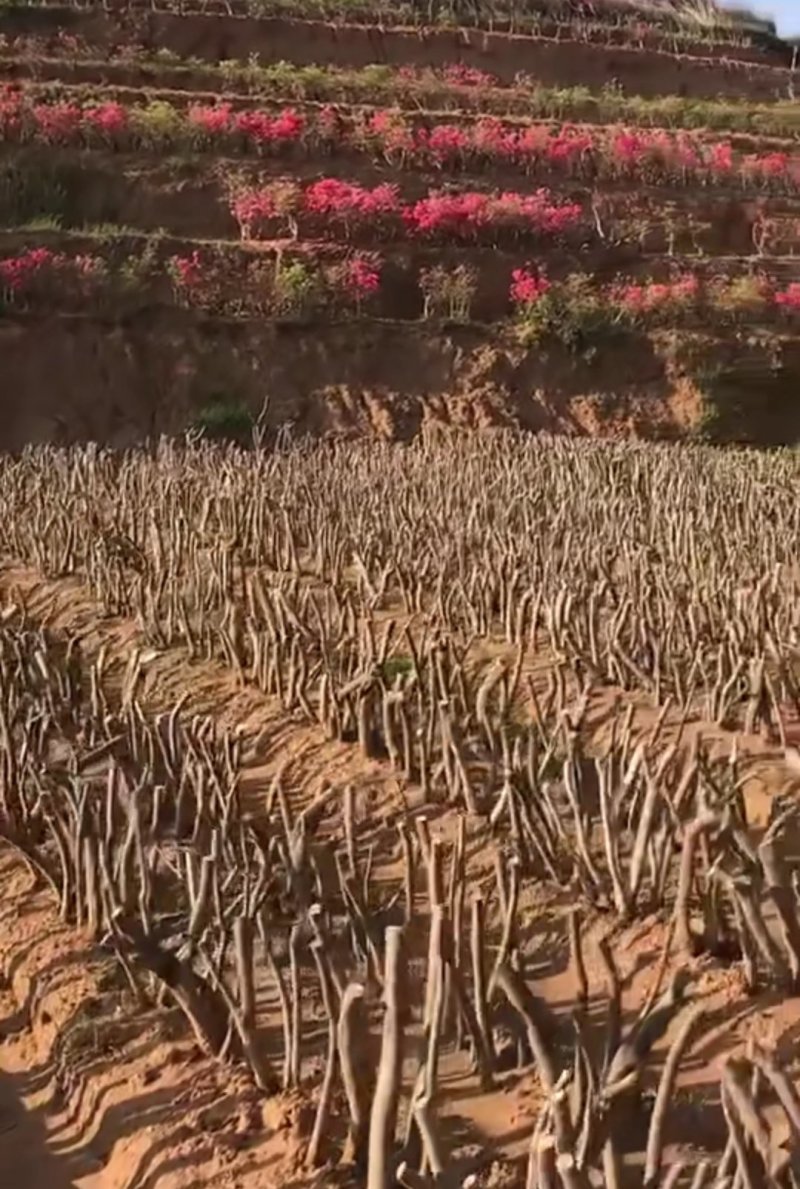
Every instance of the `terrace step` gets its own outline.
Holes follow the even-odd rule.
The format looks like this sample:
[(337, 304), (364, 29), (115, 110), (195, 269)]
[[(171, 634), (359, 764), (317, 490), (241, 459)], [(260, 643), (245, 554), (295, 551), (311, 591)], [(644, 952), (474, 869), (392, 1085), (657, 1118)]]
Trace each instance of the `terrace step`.
[(640, 96), (674, 94), (699, 98), (738, 96), (775, 100), (788, 98), (799, 74), (790, 67), (623, 47), (604, 47), (578, 42), (465, 31), (378, 30), (372, 27), (281, 19), (189, 15), (144, 11), (116, 16), (100, 11), (53, 7), (17, 7), (2, 11), (0, 31), (8, 36), (63, 30), (110, 51), (131, 39), (153, 52), (166, 49), (181, 56), (217, 61), (232, 58), (246, 60), (257, 54), (263, 61), (359, 67), (377, 62), (412, 65), (434, 65), (457, 61), (491, 72), (510, 83), (522, 71), (546, 85), (582, 85), (599, 90), (612, 83)]
[[(367, 309), (358, 308), (359, 316), (416, 322), (432, 311), (448, 310), (445, 285), (458, 268), (470, 293), (462, 315), (486, 324), (503, 323), (513, 311), (511, 298), (515, 269), (531, 269), (550, 278), (550, 283), (579, 281), (589, 296), (617, 303), (621, 314), (613, 323), (623, 327), (628, 320), (621, 294), (626, 287), (659, 284), (667, 287), (688, 277), (710, 286), (701, 293), (699, 308), (691, 297), (678, 308), (666, 307), (666, 324), (695, 327), (705, 318), (709, 327), (734, 333), (749, 309), (748, 327), (763, 324), (774, 332), (783, 322), (769, 291), (752, 304), (763, 280), (775, 294), (800, 281), (800, 259), (763, 257), (755, 268), (752, 259), (729, 257), (700, 263), (695, 257), (655, 256), (626, 260), (611, 253), (541, 256), (534, 265), (517, 253), (475, 248), (398, 251), (356, 256), (349, 245), (274, 242), (240, 245), (164, 237), (155, 239), (128, 233), (113, 238), (84, 232), (29, 232), (23, 229), (0, 230), (0, 258), (22, 269), (33, 250), (45, 257), (45, 273), (32, 290), (9, 287), (5, 312), (28, 306), (27, 292), (34, 309), (60, 309), (64, 304), (75, 313), (97, 312), (98, 303), (116, 321), (147, 310), (172, 309), (187, 302), (191, 310), (220, 311), (275, 320), (287, 312), (283, 298), (274, 297), (280, 277), (290, 277), (298, 265), (316, 297), (300, 307), (289, 305), (290, 317), (334, 319), (352, 313), (352, 293), (345, 280), (355, 258), (376, 269), (376, 292), (370, 291)], [(726, 298), (721, 301), (714, 282), (743, 282), (748, 293), (736, 299), (741, 314), (738, 323)], [(647, 316), (643, 328), (661, 325), (665, 318)]]
[[(320, 157), (290, 163), (280, 159), (255, 160), (210, 154), (187, 154), (170, 158), (144, 151), (132, 153), (30, 146), (0, 150), (0, 222), (45, 224), (48, 217), (69, 228), (93, 224), (135, 228), (142, 233), (234, 241), (241, 235), (230, 208), (229, 185), (234, 178), (242, 188), (261, 187), (280, 181), (309, 183), (320, 180)], [(721, 190), (647, 186), (614, 182), (594, 183), (589, 197), (587, 183), (561, 178), (548, 187), (555, 202), (577, 203), (584, 209), (579, 228), (565, 240), (520, 241), (516, 252), (554, 260), (581, 250), (600, 268), (606, 258), (610, 267), (663, 252), (701, 252), (710, 259), (725, 253), (749, 258), (758, 266), (757, 243), (764, 253), (789, 252), (799, 246), (800, 196), (766, 196)], [(514, 171), (492, 171), (490, 188), (487, 175), (446, 175), (432, 171), (402, 171), (366, 163), (356, 170), (346, 155), (325, 160), (325, 174), (369, 188), (396, 181), (405, 206), (450, 183), (451, 192), (502, 190), (530, 193), (552, 177), (527, 178)], [(375, 247), (414, 251), (425, 248), (425, 238), (405, 235), (401, 221), (382, 224), (363, 223), (350, 239)], [(316, 220), (314, 234), (342, 238), (344, 228), (329, 220), (329, 230)], [(432, 251), (442, 251), (448, 237), (429, 240)], [(308, 221), (300, 229), (308, 235)]]
[(0, 74), (10, 80), (59, 81), (66, 85), (99, 85), (148, 93), (152, 90), (199, 99), (203, 95), (256, 104), (291, 102), (307, 105), (390, 106), (413, 111), (441, 112), (454, 118), (492, 114), (511, 119), (571, 120), (593, 124), (626, 123), (649, 128), (688, 128), (700, 131), (796, 140), (800, 134), (800, 113), (793, 101), (751, 105), (745, 101), (694, 101), (671, 96), (648, 99), (605, 90), (592, 95), (586, 88), (545, 88), (533, 82), (502, 86), (484, 71), (482, 84), (458, 85), (431, 71), (412, 77), (379, 64), (349, 71), (313, 65), (296, 69), (277, 63), (271, 67), (227, 62), (219, 65), (146, 56), (95, 59), (76, 55), (89, 50), (78, 45), (62, 46), (55, 40), (21, 38), (11, 39), (0, 56)]
[[(229, 106), (233, 112), (257, 110), (274, 113), (288, 109), (305, 114), (312, 121), (329, 112), (332, 105), (320, 101), (299, 99), (290, 96), (265, 98), (229, 90), (196, 90), (104, 81), (114, 70), (115, 64), (93, 64), (81, 81), (61, 77), (62, 69), (71, 76), (73, 63), (59, 59), (48, 61), (42, 78), (38, 63), (0, 58), (0, 81), (23, 82), (22, 93), (41, 102), (71, 102), (86, 106), (93, 103), (116, 102), (134, 108), (153, 103), (168, 104), (184, 115), (194, 106)], [(648, 124), (645, 135), (674, 136), (685, 131), (695, 143), (715, 145), (723, 141), (738, 152), (749, 153), (781, 151), (791, 154), (800, 142), (800, 118), (797, 114), (798, 132), (775, 135), (758, 132), (722, 132), (717, 129), (697, 128), (685, 129), (679, 124)], [(526, 116), (510, 113), (499, 118), (503, 127), (513, 131), (536, 127), (556, 129), (564, 122), (573, 133), (602, 131), (627, 128), (623, 121), (586, 118), (563, 121), (551, 116)], [(422, 108), (418, 105), (407, 110), (403, 116), (409, 127), (432, 129), (440, 123), (469, 130), (487, 119), (486, 114), (469, 110)], [(336, 114), (345, 124), (357, 117), (379, 113), (394, 112), (395, 108), (370, 102), (336, 103)]]
[(482, 13), (477, 4), (462, 4), (456, 20), (451, 0), (442, 6), (430, 0), (425, 4), (379, 0), (364, 4), (361, 10), (349, 0), (342, 2), (303, 0), (203, 0), (101, 0), (89, 0), (81, 7), (97, 7), (118, 13), (155, 10), (191, 14), (266, 18), (285, 17), (386, 28), (409, 28), (424, 32), (447, 27), (460, 33), (477, 31), (557, 37), (561, 31), (579, 28), (581, 32), (594, 30), (607, 37), (623, 40), (647, 41), (652, 38), (723, 48), (731, 47), (736, 50), (790, 61), (791, 47), (753, 22), (694, 23), (675, 8), (607, 0), (600, 6), (590, 5), (586, 9), (567, 0), (541, 0), (536, 4), (509, 5), (505, 17), (494, 3), (485, 5)]

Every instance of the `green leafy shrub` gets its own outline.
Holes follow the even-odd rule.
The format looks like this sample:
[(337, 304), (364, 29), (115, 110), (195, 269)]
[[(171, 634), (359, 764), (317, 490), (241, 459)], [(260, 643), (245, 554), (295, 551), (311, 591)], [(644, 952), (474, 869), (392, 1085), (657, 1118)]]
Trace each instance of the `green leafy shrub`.
[(200, 409), (192, 425), (192, 429), (201, 432), (205, 438), (215, 441), (232, 441), (243, 445), (251, 443), (255, 422), (252, 415), (242, 402), (223, 397), (216, 397)]

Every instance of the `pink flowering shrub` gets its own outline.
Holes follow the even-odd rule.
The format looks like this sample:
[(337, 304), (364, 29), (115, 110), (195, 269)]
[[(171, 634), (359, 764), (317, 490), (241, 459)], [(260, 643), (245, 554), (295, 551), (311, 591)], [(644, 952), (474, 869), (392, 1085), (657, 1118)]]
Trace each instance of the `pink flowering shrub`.
[(21, 93), (10, 86), (5, 86), (0, 89), (0, 137), (4, 140), (17, 140), (22, 129), (24, 108)]
[(239, 226), (241, 238), (245, 241), (262, 238), (269, 232), (271, 225), (275, 224), (276, 234), (285, 229), (280, 225), (288, 220), (292, 231), (296, 232), (294, 217), (301, 200), (301, 189), (293, 182), (280, 182), (261, 188), (234, 187), (230, 197), (230, 210)]
[(84, 109), (82, 116), (83, 127), (91, 133), (96, 133), (105, 142), (113, 144), (124, 138), (129, 129), (129, 116), (128, 109), (117, 102), (111, 101)]
[(187, 113), (187, 120), (191, 130), (196, 132), (201, 139), (213, 140), (222, 136), (227, 136), (231, 130), (232, 124), (232, 111), (230, 103), (224, 103), (217, 105), (205, 105), (195, 104), (190, 106)]
[(45, 247), (41, 247), (27, 250), (16, 256), (0, 260), (0, 286), (10, 296), (18, 297), (29, 293), (42, 276), (58, 268), (63, 260), (62, 256)]
[(166, 261), (166, 271), (172, 283), (173, 292), (178, 303), (183, 305), (204, 307), (207, 303), (210, 278), (209, 271), (202, 259), (199, 250), (195, 250), (188, 255), (174, 255)]
[(544, 277), (534, 272), (528, 267), (513, 269), (509, 295), (513, 305), (519, 307), (529, 307), (535, 305), (547, 294), (551, 287), (550, 282)]
[(169, 259), (167, 267), (169, 273), (177, 287), (184, 289), (190, 289), (199, 285), (203, 278), (203, 270), (199, 251), (195, 250), (188, 256), (174, 256)]
[(259, 238), (269, 227), (270, 222), (283, 217), (305, 214), (320, 231), (341, 228), (347, 235), (355, 226), (366, 225), (373, 229), (398, 217), (402, 209), (396, 185), (384, 183), (370, 189), (338, 178), (322, 178), (302, 191), (293, 183), (278, 183), (261, 188), (238, 188), (231, 196), (230, 209), (239, 225), (243, 239)]
[(707, 165), (712, 175), (716, 177), (726, 177), (732, 174), (734, 170), (733, 150), (730, 144), (726, 142), (721, 142), (711, 146), (707, 155)]
[(481, 158), (486, 158), (492, 161), (513, 161), (519, 157), (520, 153), (525, 151), (522, 145), (522, 132), (511, 130), (496, 117), (484, 116), (477, 120), (471, 130), (471, 151)]
[(800, 283), (794, 282), (788, 285), (786, 289), (779, 291), (774, 294), (774, 303), (785, 312), (791, 314), (800, 314)]
[(265, 225), (276, 216), (275, 204), (271, 192), (267, 189), (244, 191), (236, 194), (231, 198), (230, 205), (231, 212), (239, 226), (242, 240), (246, 241), (257, 238), (265, 232)]
[(546, 336), (559, 341), (571, 351), (583, 345), (599, 332), (609, 328), (608, 312), (600, 290), (594, 285), (591, 277), (585, 274), (573, 274), (561, 281), (553, 283), (529, 266), (513, 269), (509, 292), (518, 336), (523, 345), (532, 346)]
[(333, 219), (348, 222), (360, 220), (373, 220), (382, 216), (397, 215), (401, 208), (397, 185), (383, 183), (371, 189), (337, 178), (324, 178), (310, 185), (304, 192), (303, 209), (310, 214), (328, 216)]
[(773, 152), (765, 155), (751, 155), (744, 158), (741, 168), (745, 178), (751, 178), (762, 183), (777, 179), (784, 180), (790, 176), (791, 160), (788, 154), (780, 152)]
[(493, 87), (499, 85), (497, 77), (479, 69), (462, 63), (455, 63), (444, 66), (440, 72), (440, 76), (447, 85), (469, 88), (480, 88)]
[(426, 154), (437, 166), (463, 164), (471, 150), (471, 137), (468, 130), (457, 125), (441, 124), (429, 130), (423, 128), (417, 132), (415, 140), (416, 149)]
[(58, 102), (51, 104), (43, 103), (35, 104), (31, 110), (34, 126), (40, 138), (49, 144), (66, 144), (76, 139), (81, 126), (83, 115), (81, 108), (73, 102)]
[[(592, 154), (596, 153), (598, 147), (590, 134), (567, 124), (562, 128), (551, 133), (543, 145), (541, 155), (547, 165), (571, 173), (581, 173), (586, 162), (595, 162)], [(526, 150), (525, 131), (519, 137), (520, 148), (524, 154)]]
[(292, 109), (287, 109), (275, 115), (268, 113), (250, 110), (237, 113), (232, 121), (235, 131), (243, 137), (245, 144), (253, 146), (259, 150), (264, 149), (283, 148), (300, 143), (305, 135), (307, 124), (306, 117)]
[[(293, 251), (238, 253), (220, 247), (181, 253), (161, 263), (151, 242), (142, 251), (112, 263), (102, 255), (80, 254), (70, 256), (47, 247), (30, 248), (0, 260), (0, 292), (6, 305), (19, 307), (84, 308), (88, 303), (125, 304), (152, 285), (161, 290), (168, 279), (175, 302), (186, 306), (240, 316), (307, 317), (329, 308), (362, 311), (382, 290), (384, 263), (377, 253), (358, 251), (346, 255), (305, 245)], [(588, 343), (597, 332), (610, 333), (616, 328), (702, 323), (749, 325), (800, 315), (800, 281), (777, 287), (766, 276), (749, 272), (736, 276), (681, 273), (663, 280), (624, 278), (610, 284), (597, 283), (590, 273), (578, 273), (553, 281), (532, 264), (520, 264), (510, 273), (508, 295), (519, 339), (532, 344), (546, 335), (570, 348)], [(421, 268), (417, 280), (424, 303), (423, 317), (469, 318), (480, 277), (474, 268), (462, 263)], [(272, 195), (270, 210), (274, 212), (282, 203)]]
[(37, 247), (0, 260), (0, 288), (8, 304), (25, 306), (32, 305), (53, 305), (60, 310), (98, 297), (108, 278), (108, 266), (101, 257), (82, 254), (70, 257), (45, 247)]
[(669, 282), (624, 283), (613, 287), (608, 296), (611, 304), (623, 320), (636, 321), (645, 316), (658, 316), (667, 313), (673, 315), (688, 312), (696, 308), (700, 297), (700, 280), (692, 274), (685, 274)]
[(365, 302), (376, 295), (380, 288), (382, 262), (380, 257), (375, 254), (356, 253), (343, 264), (331, 271), (330, 277), (334, 291), (340, 293), (348, 304), (353, 305), (357, 313), (361, 313)]
[[(356, 124), (352, 132), (353, 141), (356, 147), (363, 147), (369, 151), (378, 153), (389, 163), (404, 164), (407, 159), (413, 159), (418, 150), (418, 136), (407, 117), (397, 109), (388, 109), (373, 113), (365, 120)], [(339, 133), (341, 142), (347, 141), (348, 131), (347, 126), (340, 124)]]
[(691, 324), (699, 318), (703, 324), (749, 323), (766, 318), (777, 307), (793, 313), (800, 312), (800, 283), (794, 283), (779, 293), (765, 276), (750, 274), (704, 278), (692, 273), (683, 273), (663, 281), (620, 280), (610, 285), (597, 285), (589, 274), (574, 274), (561, 281), (549, 282), (529, 265), (513, 270), (509, 293), (518, 332), (522, 341), (529, 345), (546, 335), (570, 347), (586, 342), (599, 332), (606, 334), (620, 327), (649, 327)]
[(414, 235), (445, 235), (460, 239), (477, 239), (485, 232), (492, 238), (504, 233), (558, 236), (578, 227), (582, 220), (582, 208), (577, 204), (559, 204), (552, 202), (548, 191), (540, 190), (530, 195), (508, 192), (499, 193), (465, 192), (456, 194), (435, 192), (405, 208), (403, 218), (408, 229)]

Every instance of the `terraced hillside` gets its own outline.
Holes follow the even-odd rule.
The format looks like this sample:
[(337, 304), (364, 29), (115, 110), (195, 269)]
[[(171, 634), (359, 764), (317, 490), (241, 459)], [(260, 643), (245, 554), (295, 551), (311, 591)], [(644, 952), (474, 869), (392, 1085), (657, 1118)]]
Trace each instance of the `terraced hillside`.
[(0, 15), (2, 292), (0, 343), (8, 389), (1, 444), (98, 438), (121, 444), (151, 432), (173, 432), (222, 408), (222, 420), (265, 409), (268, 426), (410, 438), (427, 422), (574, 431), (793, 440), (800, 424), (793, 395), (800, 372), (800, 203), (796, 52), (759, 29), (662, 5), (501, 2), (390, 4), (230, 0), (226, 3), (5, 7)]
[[(196, 8), (15, 6), (3, 8), (2, 172), (0, 522), (0, 1189), (796, 1189), (800, 1182), (800, 507), (797, 450), (720, 449), (697, 438), (791, 441), (800, 434), (800, 292), (795, 54), (761, 23), (676, 4), (356, 0), (231, 0)], [(689, 443), (574, 440), (530, 428), (590, 435), (692, 437)]]

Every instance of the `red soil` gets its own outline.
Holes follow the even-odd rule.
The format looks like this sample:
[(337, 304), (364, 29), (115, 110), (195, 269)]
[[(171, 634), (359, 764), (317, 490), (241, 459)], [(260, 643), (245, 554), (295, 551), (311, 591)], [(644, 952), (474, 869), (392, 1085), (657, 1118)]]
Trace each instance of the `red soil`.
[[(0, 876), (5, 891), (0, 933), (0, 1119), (0, 1157), (8, 1184), (20, 1189), (43, 1185), (57, 1189), (303, 1189), (351, 1183), (329, 1170), (311, 1175), (300, 1165), (310, 1119), (308, 1104), (295, 1095), (280, 1095), (264, 1103), (243, 1076), (203, 1059), (170, 1011), (137, 1008), (117, 966), (58, 918), (51, 898), (34, 889), (20, 860), (0, 848)], [(393, 782), (380, 764), (364, 761), (355, 745), (328, 742), (319, 729), (288, 719), (273, 698), (237, 689), (231, 673), (218, 664), (191, 664), (176, 650), (147, 654), (139, 696), (149, 712), (163, 709), (184, 693), (186, 714), (214, 712), (222, 724), (242, 727), (248, 744), (243, 794), (257, 813), (278, 765), (295, 808), (310, 803), (325, 781), (352, 784), (358, 796), (369, 794), (374, 818), (394, 797)], [(787, 1059), (800, 1018), (800, 1000), (746, 999), (738, 973), (701, 958), (692, 964), (695, 993), (704, 1008), (704, 1027), (679, 1081), (667, 1136), (667, 1159), (721, 1142), (708, 1096), (725, 1054), (744, 1050), (750, 1037), (769, 1038)], [(517, 1078), (499, 1093), (483, 1094), (457, 1054), (445, 1062), (442, 1125), (463, 1144), (477, 1143), (497, 1159), (480, 1183), (486, 1187), (515, 1184), (509, 1162), (523, 1153), (540, 1096), (534, 1075)], [(0, 576), (2, 600), (24, 600), (32, 618), (77, 638), (87, 658), (106, 647), (108, 681), (114, 684), (132, 649), (145, 643), (130, 621), (101, 619), (96, 605), (77, 581), (42, 581), (33, 571), (6, 569)], [(537, 991), (557, 1010), (566, 1010), (575, 998), (575, 983), (565, 960), (561, 904), (542, 900), (521, 905), (520, 929), (532, 936)], [(623, 1011), (632, 1020), (652, 985), (665, 938), (665, 923), (649, 917), (615, 933), (615, 954), (624, 983)], [(794, 779), (761, 738), (743, 738), (742, 747), (754, 760), (745, 793), (751, 825), (765, 821), (771, 797), (792, 787)], [(595, 947), (608, 925), (600, 918), (587, 921), (586, 960), (592, 994), (589, 1029), (603, 1028), (602, 975)], [(591, 739), (600, 746), (610, 726), (610, 692), (594, 698), (587, 721)], [(636, 730), (652, 727), (654, 710), (634, 697)], [(445, 811), (434, 823), (434, 834), (447, 838), (454, 825)], [(474, 856), (472, 880), (481, 879), (482, 857)], [(666, 721), (665, 742), (676, 725)], [(709, 724), (695, 724), (708, 738)]]

